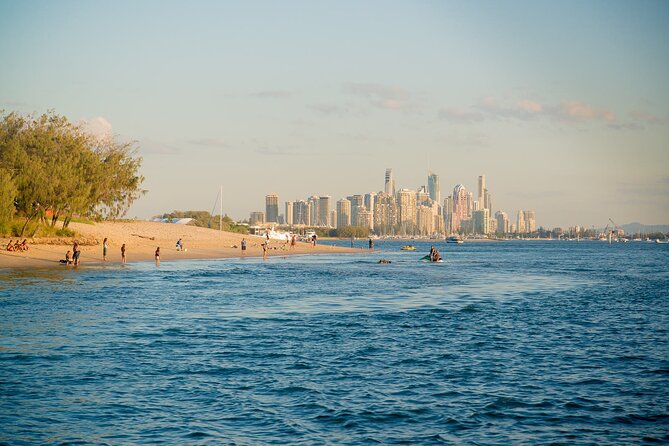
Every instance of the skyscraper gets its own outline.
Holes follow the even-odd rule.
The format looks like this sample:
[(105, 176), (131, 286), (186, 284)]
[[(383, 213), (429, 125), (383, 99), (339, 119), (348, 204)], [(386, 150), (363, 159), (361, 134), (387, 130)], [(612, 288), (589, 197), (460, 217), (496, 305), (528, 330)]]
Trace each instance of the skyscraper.
[(489, 214), (488, 209), (484, 209), (476, 210), (473, 214), (473, 231), (475, 234), (488, 235), (490, 226), (489, 219)]
[(318, 226), (324, 227), (328, 227), (331, 225), (330, 218), (330, 202), (331, 196), (320, 196), (319, 201)]
[(438, 175), (430, 171), (428, 173), (428, 191), (430, 199), (435, 202), (440, 203), (441, 199), (440, 198), (440, 188), (439, 179)]
[(453, 232), (453, 228), (452, 224), (453, 220), (453, 199), (450, 195), (444, 199), (443, 208), (443, 215), (444, 227), (446, 234), (450, 234)]
[(399, 204), (399, 222), (405, 230), (409, 228), (412, 232), (416, 222), (416, 191), (408, 189), (401, 189), (398, 194)]
[(394, 228), (398, 221), (398, 209), (394, 197), (385, 193), (381, 193), (376, 196), (374, 218), (374, 230), (380, 234), (389, 234), (394, 233)]
[(371, 218), (373, 224), (374, 218), (375, 206), (376, 202), (376, 198), (377, 194), (372, 192), (372, 193), (365, 194), (364, 199), (364, 205), (367, 211), (371, 212)]
[(257, 225), (264, 224), (265, 222), (265, 215), (266, 214), (261, 211), (255, 211), (250, 213), (249, 224), (252, 225)]
[(485, 200), (484, 196), (485, 192), (485, 175), (480, 175), (478, 178), (478, 195), (479, 209), (482, 209), (486, 207), (485, 204)]
[(491, 215), (492, 209), (492, 200), (490, 192), (486, 188), (484, 191), (484, 200), (482, 210), (483, 208), (488, 209), (490, 215)]
[(310, 217), (309, 208), (309, 204), (303, 200), (293, 202), (293, 225), (309, 225)]
[(351, 225), (351, 202), (346, 199), (342, 199), (337, 202), (337, 228), (339, 228)]
[(502, 211), (499, 211), (494, 214), (497, 221), (496, 233), (505, 234), (509, 232), (510, 227), (509, 226), (509, 219), (507, 213)]
[(531, 210), (527, 210), (526, 212), (525, 210), (525, 216), (526, 232), (531, 233), (535, 232), (536, 230), (536, 225), (535, 212)]
[(359, 195), (354, 195), (346, 197), (351, 203), (351, 224), (356, 225), (357, 220), (358, 216), (358, 212), (362, 209), (364, 209), (364, 196), (357, 194)]
[(395, 195), (395, 185), (392, 172), (392, 168), (387, 168), (385, 174), (385, 193), (389, 195), (394, 197)]
[(285, 224), (292, 226), (293, 224), (293, 202), (289, 201), (285, 201)]
[(266, 197), (266, 221), (269, 223), (278, 223), (278, 216), (279, 212), (278, 207), (279, 197), (275, 194), (268, 194)]
[(308, 226), (319, 226), (319, 196), (312, 196), (308, 198), (309, 212), (309, 217)]
[(419, 205), (416, 212), (417, 216), (417, 229), (419, 234), (423, 236), (431, 235), (434, 231), (434, 221), (432, 209), (431, 207), (423, 205)]
[(452, 231), (457, 232), (460, 228), (460, 222), (469, 218), (469, 197), (470, 195), (462, 184), (459, 184), (455, 186), (453, 193), (453, 206), (451, 228), (452, 226)]
[(517, 223), (516, 227), (517, 233), (522, 234), (528, 232), (526, 231), (525, 214), (523, 210), (519, 210), (517, 216)]

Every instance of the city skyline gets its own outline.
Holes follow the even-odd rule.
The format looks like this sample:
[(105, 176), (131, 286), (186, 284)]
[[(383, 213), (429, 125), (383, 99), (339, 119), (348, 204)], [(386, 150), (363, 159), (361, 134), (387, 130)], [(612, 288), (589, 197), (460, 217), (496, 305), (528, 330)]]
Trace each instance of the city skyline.
[[(503, 209), (495, 210), (493, 206), (492, 194), (487, 185), (485, 175), (478, 175), (478, 191), (476, 196), (460, 183), (453, 188), (453, 192), (441, 201), (440, 176), (431, 170), (427, 171), (427, 186), (421, 185), (413, 189), (402, 187), (397, 189), (392, 168), (386, 168), (382, 189), (340, 197), (334, 205), (331, 195), (318, 196), (312, 195), (306, 198), (285, 199), (284, 204), (285, 214), (278, 213), (280, 198), (275, 192), (265, 195), (265, 211), (252, 210), (249, 214), (248, 223), (253, 226), (287, 226), (293, 228), (315, 227), (337, 229), (349, 226), (366, 228), (378, 235), (402, 235), (433, 236), (457, 234), (471, 234), (485, 236), (499, 234), (531, 234), (540, 229), (563, 229), (559, 228), (546, 228), (537, 223), (536, 212), (530, 209), (517, 209), (515, 222), (509, 217), (510, 213)], [(566, 229), (576, 233), (586, 228), (579, 224), (575, 224)]]
[(51, 109), (97, 133), (137, 141), (147, 194), (132, 205), (126, 217), (146, 218), (174, 210), (210, 209), (222, 185), (224, 212), (236, 219), (249, 218), (249, 204), (273, 191), (284, 197), (300, 197), (304, 189), (332, 196), (331, 206), (354, 191), (378, 190), (378, 172), (392, 165), (395, 187), (425, 185), (425, 169), (439, 173), (443, 200), (447, 185), (463, 184), (479, 200), (477, 178), (481, 171), (494, 183), (493, 209), (533, 209), (546, 227), (604, 226), (610, 217), (617, 222), (669, 223), (669, 84), (669, 27), (669, 3), (661, 1), (474, 2), (334, 3), (241, 4), (201, 1), (194, 6), (172, 2), (0, 2), (0, 110), (39, 114)]

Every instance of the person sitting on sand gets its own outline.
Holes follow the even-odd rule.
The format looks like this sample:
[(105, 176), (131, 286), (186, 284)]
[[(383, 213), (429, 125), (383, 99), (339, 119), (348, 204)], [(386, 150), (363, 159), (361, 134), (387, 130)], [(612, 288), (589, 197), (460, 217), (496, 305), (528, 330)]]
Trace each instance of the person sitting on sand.
[(10, 251), (14, 251), (14, 249), (13, 244), (11, 239), (10, 239), (8, 244), (7, 245), (6, 250), (12, 252)]
[(178, 251), (182, 251), (183, 249), (182, 239), (180, 237), (176, 243), (176, 250)]
[(17, 239), (13, 247), (13, 250), (17, 252), (20, 252), (21, 250), (21, 246), (18, 239)]
[(21, 244), (20, 247), (21, 251), (28, 251), (29, 249), (29, 247), (27, 243), (27, 239), (24, 239)]
[(69, 249), (66, 253), (65, 258), (64, 260), (61, 260), (58, 262), (68, 265), (72, 263), (72, 257), (71, 252)]

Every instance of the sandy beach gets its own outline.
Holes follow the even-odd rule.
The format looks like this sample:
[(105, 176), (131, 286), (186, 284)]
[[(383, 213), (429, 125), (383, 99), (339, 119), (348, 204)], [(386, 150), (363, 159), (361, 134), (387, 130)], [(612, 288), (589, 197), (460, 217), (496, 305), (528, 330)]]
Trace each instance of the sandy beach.
[[(121, 245), (126, 244), (126, 256), (128, 262), (153, 261), (156, 248), (160, 246), (161, 262), (191, 259), (231, 258), (242, 256), (241, 247), (241, 238), (247, 238), (247, 256), (261, 257), (263, 237), (239, 234), (192, 226), (142, 221), (130, 221), (128, 222), (105, 222), (94, 224), (71, 223), (70, 228), (76, 232), (75, 238), (47, 239), (28, 239), (29, 252), (8, 252), (6, 248), (9, 238), (0, 238), (0, 268), (43, 267), (59, 264), (59, 260), (65, 258), (66, 251), (72, 249), (72, 241), (77, 240), (81, 246), (80, 262), (82, 266), (103, 262), (102, 245), (104, 238), (108, 238), (107, 262), (121, 263)], [(279, 241), (271, 240), (267, 257), (301, 254), (336, 253), (349, 253), (360, 252), (360, 249), (355, 249), (318, 245), (314, 247), (307, 243), (298, 242), (294, 249)], [(185, 251), (177, 251), (175, 246), (178, 239), (182, 239)]]

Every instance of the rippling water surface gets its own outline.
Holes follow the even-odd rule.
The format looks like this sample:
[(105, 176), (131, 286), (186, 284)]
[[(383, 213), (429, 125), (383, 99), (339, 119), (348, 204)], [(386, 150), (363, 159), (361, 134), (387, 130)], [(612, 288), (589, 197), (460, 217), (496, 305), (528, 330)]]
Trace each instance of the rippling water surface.
[[(376, 253), (180, 262), (68, 269), (0, 271), (0, 444), (347, 444), (444, 443), (511, 444), (615, 444), (669, 442), (669, 245), (634, 243), (611, 245), (599, 242), (505, 242), (439, 246), (447, 262), (439, 265), (419, 262), (430, 246), (418, 243), (418, 252), (401, 252), (397, 242), (378, 242)], [(394, 261), (388, 265), (376, 264), (381, 257)]]

